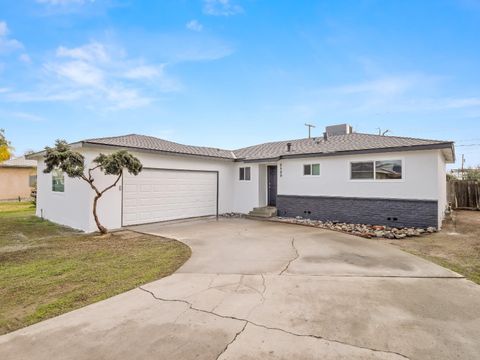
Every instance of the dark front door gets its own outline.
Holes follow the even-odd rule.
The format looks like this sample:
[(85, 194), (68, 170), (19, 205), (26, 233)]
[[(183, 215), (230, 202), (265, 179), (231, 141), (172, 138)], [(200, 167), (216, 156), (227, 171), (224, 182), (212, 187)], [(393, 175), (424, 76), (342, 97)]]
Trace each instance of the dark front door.
[(268, 206), (276, 206), (277, 188), (277, 166), (267, 166), (267, 172), (268, 194)]

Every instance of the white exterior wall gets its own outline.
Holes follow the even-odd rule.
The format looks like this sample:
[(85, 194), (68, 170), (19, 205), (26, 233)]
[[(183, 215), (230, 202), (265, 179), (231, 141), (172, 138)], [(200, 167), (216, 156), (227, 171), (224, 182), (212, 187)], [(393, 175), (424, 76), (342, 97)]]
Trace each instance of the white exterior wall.
[[(278, 195), (336, 196), (351, 197), (384, 198), (439, 200), (438, 150), (430, 151), (419, 151), (358, 155), (352, 155), (325, 157), (316, 157), (297, 159), (284, 159), (279, 162), (282, 167), (282, 175), (278, 180)], [(350, 162), (355, 161), (388, 160), (398, 160), (402, 160), (404, 176), (402, 180), (385, 180), (381, 181), (367, 180), (350, 180)], [(320, 163), (320, 176), (303, 176), (303, 164)]]
[[(38, 174), (38, 198), (37, 215), (40, 216), (42, 209), (44, 218), (49, 220), (88, 232), (92, 232), (97, 230), (92, 211), (94, 192), (85, 181), (78, 179), (71, 179), (65, 176), (65, 193), (52, 193), (51, 188), (51, 174), (45, 174), (41, 172), (44, 168), (43, 161), (39, 161)], [(213, 160), (197, 157), (190, 157), (131, 151), (142, 163), (144, 167), (153, 168), (197, 170), (219, 171), (219, 213), (232, 212), (233, 196), (232, 183), (234, 162), (219, 160)], [(121, 180), (116, 188), (112, 188), (103, 195), (98, 202), (98, 215), (102, 224), (109, 229), (116, 229), (121, 227), (122, 196), (121, 185)], [(113, 183), (116, 177), (104, 175), (97, 169), (93, 174), (96, 186), (101, 189)], [(109, 149), (80, 148), (76, 150), (82, 153), (85, 157), (87, 165), (101, 152), (110, 153)]]
[(37, 170), (37, 198), (36, 215), (60, 224), (74, 228), (83, 230), (89, 228), (89, 219), (91, 212), (89, 198), (89, 186), (82, 180), (76, 179), (72, 179), (65, 175), (65, 192), (52, 192), (52, 174), (47, 174), (43, 173), (45, 166), (43, 160), (39, 160)]
[(446, 166), (446, 162), (445, 158), (441, 152), (438, 152), (438, 185), (439, 193), (438, 204), (439, 226), (440, 228), (445, 217), (445, 211), (448, 204), (447, 195), (447, 178), (446, 180), (447, 173)]
[[(437, 150), (392, 153), (303, 158), (299, 159), (283, 159), (278, 162), (278, 195), (332, 196), (434, 200), (439, 201), (439, 220), (443, 219), (443, 211), (446, 205), (445, 160), (441, 151)], [(156, 168), (219, 171), (219, 213), (232, 212), (247, 213), (255, 207), (266, 205), (266, 178), (267, 164), (235, 162), (224, 160), (185, 156), (165, 155), (151, 152), (131, 152), (142, 161), (143, 167)], [(37, 216), (42, 216), (51, 221), (89, 232), (97, 230), (92, 213), (94, 192), (84, 180), (65, 178), (65, 193), (56, 193), (51, 191), (51, 174), (43, 174), (44, 164), (40, 159), (38, 163), (38, 179)], [(404, 178), (400, 180), (373, 181), (369, 180), (350, 180), (350, 162), (369, 160), (397, 160), (403, 160)], [(120, 184), (106, 193), (98, 202), (98, 214), (103, 225), (110, 229), (121, 228), (122, 196)], [(112, 183), (116, 177), (103, 175), (98, 171), (94, 171), (95, 185), (102, 189)], [(77, 150), (84, 154), (88, 164), (101, 152), (106, 153), (114, 151), (107, 149), (81, 148)], [(303, 177), (303, 164), (320, 163), (320, 176)], [(251, 167), (251, 181), (239, 181), (239, 167)]]
[[(242, 213), (247, 213), (255, 207), (259, 207), (259, 165), (255, 163), (234, 162), (233, 165), (233, 212)], [(243, 181), (239, 180), (239, 167), (251, 167), (251, 181)]]

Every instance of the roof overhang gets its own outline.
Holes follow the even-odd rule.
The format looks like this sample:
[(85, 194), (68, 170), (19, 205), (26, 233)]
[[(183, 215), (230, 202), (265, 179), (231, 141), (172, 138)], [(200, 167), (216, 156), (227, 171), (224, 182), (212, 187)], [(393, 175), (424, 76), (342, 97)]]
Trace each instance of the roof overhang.
[[(185, 156), (190, 157), (203, 158), (213, 160), (234, 161), (234, 158), (228, 158), (220, 156), (213, 156), (193, 154), (184, 153), (169, 151), (151, 149), (147, 149), (138, 147), (124, 146), (112, 145), (99, 143), (84, 141), (81, 141), (69, 144), (72, 148), (76, 149), (83, 148), (93, 148), (116, 149), (126, 149), (140, 152), (153, 153), (159, 153), (164, 155), (179, 156)], [(33, 153), (26, 156), (26, 159), (32, 159), (37, 160), (43, 158), (47, 152), (44, 150), (39, 152)]]
[(112, 145), (99, 143), (82, 141), (82, 147), (89, 148), (94, 148), (117, 149), (126, 149), (140, 152), (155, 153), (159, 153), (164, 155), (179, 156), (183, 156), (201, 158), (213, 160), (234, 161), (234, 159), (221, 156), (213, 156), (196, 154), (192, 154), (179, 152), (160, 150), (141, 148), (142, 147), (124, 146)]
[(395, 147), (354, 150), (330, 152), (321, 152), (294, 154), (286, 154), (276, 157), (253, 159), (237, 159), (234, 161), (246, 162), (265, 162), (278, 161), (282, 159), (302, 158), (319, 157), (344, 156), (349, 155), (355, 155), (379, 153), (414, 151), (427, 150), (441, 150), (445, 158), (447, 163), (455, 163), (455, 150), (453, 142), (446, 142), (444, 143), (422, 145)]

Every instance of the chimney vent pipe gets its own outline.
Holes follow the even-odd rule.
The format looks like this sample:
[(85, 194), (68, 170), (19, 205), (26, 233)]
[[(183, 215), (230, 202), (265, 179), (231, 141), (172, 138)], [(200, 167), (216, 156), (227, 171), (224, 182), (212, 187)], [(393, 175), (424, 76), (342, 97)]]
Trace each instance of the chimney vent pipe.
[(287, 148), (287, 152), (290, 152), (291, 151), (291, 147), (292, 145), (290, 142), (286, 144)]

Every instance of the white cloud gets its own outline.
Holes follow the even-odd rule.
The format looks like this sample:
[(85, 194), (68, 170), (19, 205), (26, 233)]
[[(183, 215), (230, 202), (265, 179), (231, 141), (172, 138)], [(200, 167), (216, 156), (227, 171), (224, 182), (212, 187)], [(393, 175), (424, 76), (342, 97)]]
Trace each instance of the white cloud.
[(199, 32), (203, 30), (203, 25), (196, 20), (192, 20), (186, 23), (186, 28), (193, 31)]
[(203, 12), (208, 15), (219, 16), (229, 16), (239, 14), (244, 12), (243, 8), (239, 5), (235, 4), (230, 0), (204, 0), (203, 8)]
[(133, 79), (150, 79), (158, 77), (162, 75), (163, 71), (163, 66), (158, 67), (152, 66), (142, 65), (144, 66), (140, 66), (132, 68), (126, 71), (125, 76), (126, 78)]
[(28, 91), (20, 92), (10, 91), (5, 94), (5, 100), (12, 102), (24, 103), (39, 102), (60, 102), (77, 100), (84, 96), (84, 92), (63, 87), (61, 88), (56, 87), (54, 88), (43, 87), (34, 91)]
[(1, 23), (0, 21), (0, 37), (4, 37), (6, 36), (8, 32), (8, 28), (6, 22), (2, 21)]
[(0, 53), (6, 53), (17, 50), (23, 48), (23, 44), (17, 40), (15, 39), (9, 38), (8, 33), (9, 35), (9, 30), (6, 22), (2, 21), (0, 21)]
[(124, 109), (145, 106), (151, 104), (159, 93), (178, 91), (181, 87), (179, 83), (165, 74), (165, 64), (155, 65), (145, 63), (143, 59), (131, 58), (121, 49), (94, 41), (77, 47), (59, 46), (50, 60), (43, 65), (43, 81), (38, 83), (37, 88), (29, 91), (20, 92), (10, 91), (1, 96), (8, 101), (15, 102), (30, 102), (79, 101), (88, 107), (111, 109)]
[(344, 85), (336, 88), (336, 91), (345, 94), (375, 93), (380, 95), (391, 94), (399, 94), (404, 92), (410, 88), (416, 81), (411, 77), (386, 77), (372, 80), (359, 83), (351, 84)]
[(103, 85), (104, 75), (102, 70), (95, 66), (83, 61), (69, 61), (69, 62), (50, 64), (46, 64), (46, 69), (49, 70), (59, 76), (71, 81), (72, 82), (79, 85), (84, 85), (88, 86), (99, 87)]
[(321, 117), (354, 118), (401, 114), (406, 114), (443, 115), (447, 113), (466, 115), (480, 111), (480, 97), (470, 96), (462, 96), (461, 92), (454, 96), (448, 96), (443, 92), (448, 86), (444, 82), (448, 78), (421, 74), (403, 74), (386, 76), (370, 79), (360, 82), (331, 87), (323, 87), (299, 93), (297, 100), (284, 107), (286, 113), (305, 119), (313, 119)]
[(59, 57), (67, 57), (78, 60), (82, 60), (92, 62), (109, 62), (110, 58), (104, 45), (95, 41), (90, 43), (79, 47), (73, 48), (68, 48), (61, 46), (57, 49), (56, 54)]
[(443, 105), (446, 108), (457, 108), (476, 107), (480, 107), (480, 97), (471, 97), (467, 98), (460, 98), (446, 99), (442, 101)]
[(25, 53), (19, 56), (19, 60), (22, 62), (27, 63), (31, 63), (31, 59), (29, 55)]
[(95, 1), (93, 0), (36, 0), (37, 3), (49, 5), (53, 6), (57, 6), (76, 5), (82, 5), (86, 3), (92, 3)]
[(19, 119), (28, 121), (33, 122), (40, 122), (45, 120), (43, 117), (33, 114), (22, 112), (13, 112), (8, 115)]
[(105, 89), (107, 98), (111, 103), (109, 109), (115, 110), (142, 107), (148, 105), (154, 101), (154, 99), (145, 96), (139, 93), (139, 91), (135, 89), (130, 89), (119, 87), (112, 87)]

